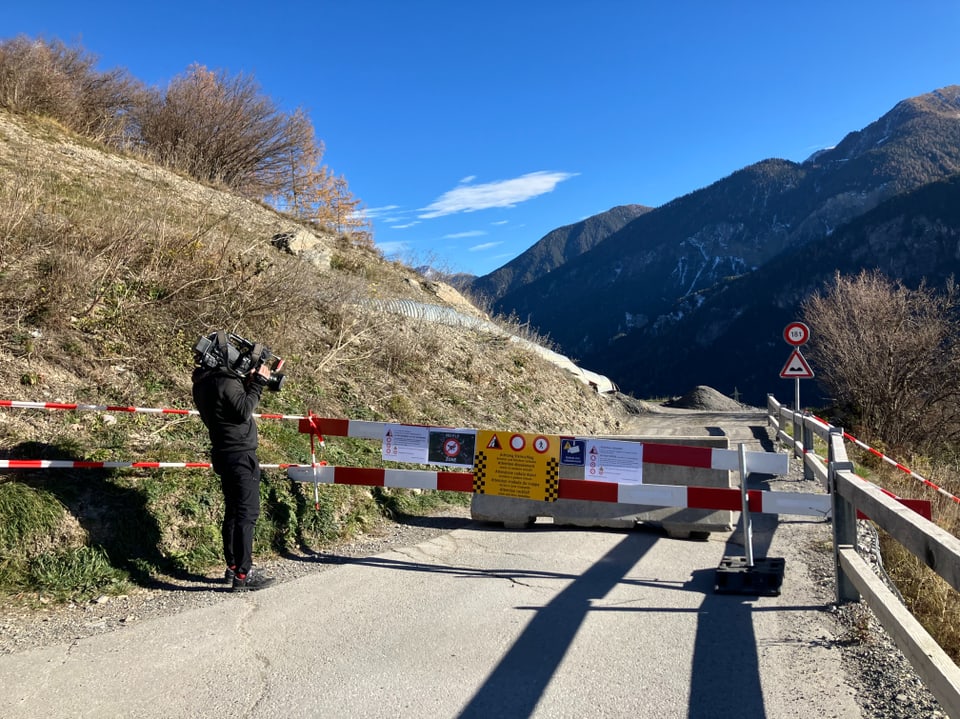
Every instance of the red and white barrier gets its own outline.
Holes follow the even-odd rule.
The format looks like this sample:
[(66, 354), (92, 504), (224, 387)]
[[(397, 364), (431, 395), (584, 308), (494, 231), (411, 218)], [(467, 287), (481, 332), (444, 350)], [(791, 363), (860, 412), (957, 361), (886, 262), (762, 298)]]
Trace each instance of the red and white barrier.
[[(668, 507), (720, 510), (741, 510), (743, 506), (743, 489), (671, 485), (625, 484), (584, 480), (559, 479), (559, 498)], [(343, 484), (468, 492), (474, 492), (472, 472), (458, 472), (342, 467), (333, 467), (317, 461), (314, 454), (312, 464), (260, 464), (262, 468), (283, 468), (294, 481), (315, 484)], [(739, 451), (644, 442), (644, 463), (730, 471), (742, 469)], [(300, 432), (309, 434), (322, 442), (324, 435), (382, 440), (390, 423), (317, 417), (311, 413), (306, 415), (257, 414), (258, 418), (298, 420)], [(830, 514), (830, 498), (826, 495), (752, 490), (747, 492), (747, 508), (750, 512), (805, 515), (823, 517)], [(100, 461), (19, 459), (0, 461), (0, 469), (115, 469), (128, 468), (151, 469), (180, 468), (210, 469), (210, 462)], [(187, 415), (197, 416), (197, 410), (71, 403), (0, 400), (0, 407), (32, 409)], [(785, 454), (761, 452), (743, 452), (747, 471), (778, 475), (787, 474), (790, 458)]]
[[(644, 443), (644, 462), (710, 469), (736, 471), (739, 467), (738, 453), (734, 450), (649, 443)], [(300, 432), (317, 436), (322, 440), (324, 435), (379, 440), (383, 440), (385, 431), (389, 423), (381, 422), (318, 417), (311, 414), (303, 415), (269, 414), (264, 413), (253, 415), (260, 419), (298, 420)], [(199, 416), (196, 410), (169, 408), (146, 408), (133, 406), (0, 400), (0, 407), (73, 411), (92, 411), (182, 415)], [(763, 452), (747, 452), (748, 471), (768, 474), (781, 475), (787, 472), (789, 459), (786, 454)]]
[[(702, 487), (677, 485), (630, 484), (574, 479), (559, 479), (559, 499), (566, 499), (683, 508), (739, 511), (742, 507), (742, 490), (737, 488)], [(453, 472), (323, 466), (313, 467), (290, 467), (287, 472), (291, 479), (302, 483), (355, 485), (468, 492), (472, 494), (474, 474), (470, 472)], [(749, 512), (814, 516), (823, 518), (830, 515), (831, 501), (829, 495), (821, 494), (747, 490)]]
[[(739, 454), (736, 450), (643, 442), (643, 462), (695, 468), (735, 471), (739, 470)], [(299, 432), (320, 436), (332, 436), (383, 440), (385, 432), (392, 424), (383, 422), (336, 419), (311, 416), (300, 420)], [(747, 472), (778, 475), (787, 474), (789, 467), (789, 458), (787, 454), (767, 452), (747, 452)]]

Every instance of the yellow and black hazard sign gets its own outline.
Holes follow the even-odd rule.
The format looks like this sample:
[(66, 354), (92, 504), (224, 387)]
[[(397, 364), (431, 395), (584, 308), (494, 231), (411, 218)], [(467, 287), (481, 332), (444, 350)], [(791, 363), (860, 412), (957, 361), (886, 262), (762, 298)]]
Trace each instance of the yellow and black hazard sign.
[(560, 442), (559, 436), (483, 430), (477, 432), (476, 453), (474, 464), (474, 493), (485, 494), (549, 501), (558, 499), (559, 487)]

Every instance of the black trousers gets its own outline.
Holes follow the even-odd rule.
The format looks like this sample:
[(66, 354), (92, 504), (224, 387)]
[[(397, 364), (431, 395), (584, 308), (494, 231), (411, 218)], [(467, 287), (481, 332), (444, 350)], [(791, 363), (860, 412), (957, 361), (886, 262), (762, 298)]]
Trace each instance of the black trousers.
[(253, 549), (254, 527), (260, 513), (260, 472), (258, 459), (254, 450), (249, 451), (214, 453), (212, 457), (213, 470), (220, 476), (225, 503), (225, 510), (222, 528), (223, 551), (227, 567), (235, 566), (238, 574), (248, 574), (253, 562)]

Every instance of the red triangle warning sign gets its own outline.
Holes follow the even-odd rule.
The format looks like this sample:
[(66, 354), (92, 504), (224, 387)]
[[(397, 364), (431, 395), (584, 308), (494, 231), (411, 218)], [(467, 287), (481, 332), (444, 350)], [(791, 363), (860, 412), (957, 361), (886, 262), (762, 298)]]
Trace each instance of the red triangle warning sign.
[(497, 435), (495, 433), (491, 438), (486, 447), (488, 449), (502, 449), (502, 448)]
[(780, 378), (814, 378), (814, 373), (798, 348), (795, 348), (780, 373)]

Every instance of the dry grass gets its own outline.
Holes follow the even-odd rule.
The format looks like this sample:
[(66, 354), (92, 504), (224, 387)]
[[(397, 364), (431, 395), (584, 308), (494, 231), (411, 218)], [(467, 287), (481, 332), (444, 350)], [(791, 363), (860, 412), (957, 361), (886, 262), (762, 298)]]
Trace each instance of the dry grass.
[[(347, 237), (315, 236), (330, 265), (318, 267), (270, 244), (275, 233), (308, 229), (264, 206), (80, 139), (52, 121), (0, 115), (0, 385), (5, 399), (151, 407), (191, 408), (192, 348), (198, 336), (220, 327), (265, 343), (287, 360), (284, 391), (264, 395), (263, 412), (442, 425), (562, 433), (613, 434), (623, 416), (620, 406), (588, 389), (567, 373), (506, 339), (371, 310), (371, 300), (409, 299), (483, 315), (451, 288), (427, 281), (403, 264), (387, 261), (369, 245)], [(140, 472), (75, 485), (76, 477), (49, 480), (50, 473), (0, 475), (0, 483), (29, 481), (36, 502), (50, 489), (65, 527), (73, 513), (104, 505), (129, 523), (109, 528), (109, 515), (78, 516), (92, 545), (107, 543), (136, 576), (156, 570), (164, 557), (195, 569), (216, 558), (216, 486), (209, 476), (171, 471), (156, 475)], [(208, 447), (205, 432), (196, 418), (9, 410), (0, 410), (0, 457), (204, 462)], [(378, 500), (363, 488), (325, 488), (320, 513), (301, 489), (273, 481), (258, 532), (258, 552), (293, 542), (334, 541), (366, 523)], [(267, 463), (309, 462), (309, 442), (292, 423), (261, 423), (261, 460)], [(326, 457), (341, 464), (382, 465), (379, 452), (351, 440), (328, 440)], [(103, 568), (86, 556), (59, 558), (98, 573)], [(25, 559), (15, 567), (22, 577), (31, 571)], [(142, 526), (155, 528), (145, 540)]]
[[(884, 532), (880, 532), (880, 543), (885, 569), (897, 587), (911, 612), (955, 662), (960, 662), (960, 593), (902, 545)], [(960, 536), (960, 505), (914, 478), (884, 463), (876, 457), (864, 452), (856, 459), (870, 470), (870, 480), (902, 497), (930, 500), (932, 519), (938, 526), (956, 536)], [(960, 472), (954, 467), (919, 457), (911, 460), (908, 464), (914, 471), (955, 496), (960, 496)]]

